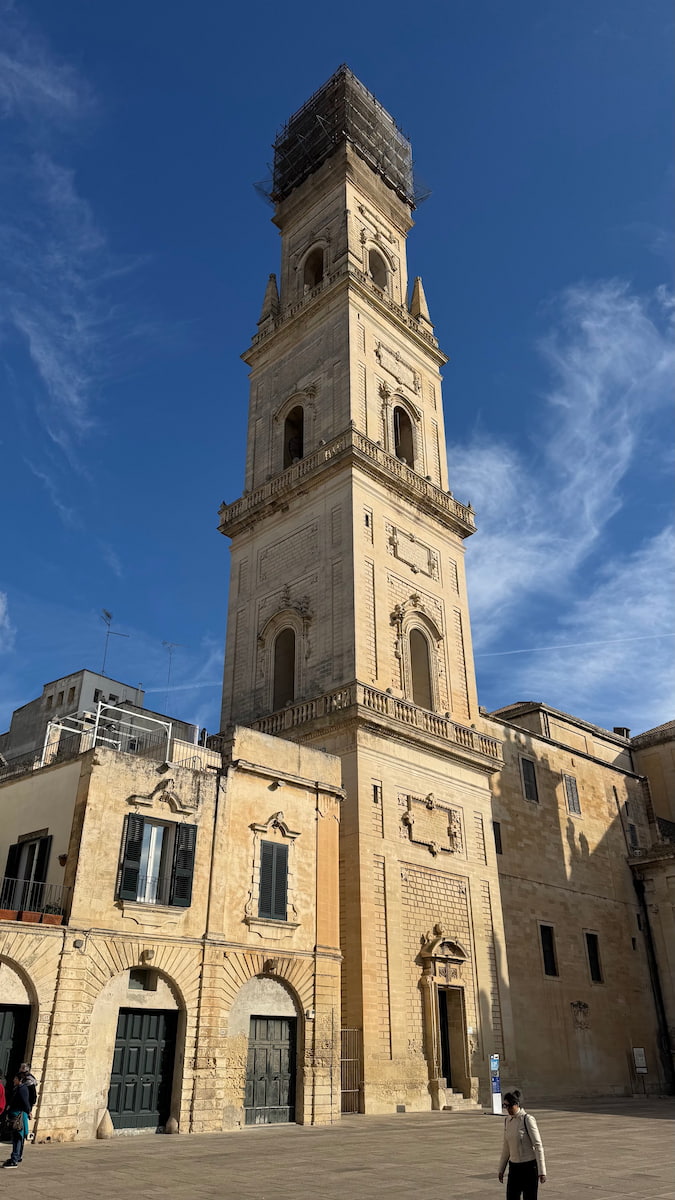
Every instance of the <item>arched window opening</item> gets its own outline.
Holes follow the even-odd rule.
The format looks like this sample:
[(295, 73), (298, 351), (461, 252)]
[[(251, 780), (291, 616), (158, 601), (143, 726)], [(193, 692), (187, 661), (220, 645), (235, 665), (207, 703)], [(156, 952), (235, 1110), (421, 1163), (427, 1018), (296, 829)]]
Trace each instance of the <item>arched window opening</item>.
[(274, 645), (273, 690), (273, 710), (279, 710), (295, 700), (295, 651), (296, 639), (294, 630), (288, 627), (281, 630), (276, 639)]
[(412, 684), (412, 699), (415, 704), (430, 711), (433, 707), (432, 700), (431, 667), (428, 641), (424, 634), (418, 629), (412, 629), (409, 638), (411, 680)]
[(368, 256), (368, 267), (370, 276), (374, 285), (384, 292), (387, 286), (387, 269), (386, 264), (382, 256), (376, 250), (370, 249)]
[(393, 413), (395, 453), (397, 457), (411, 467), (414, 467), (414, 440), (412, 423), (408, 414), (403, 408), (396, 406)]
[(295, 406), (286, 418), (284, 428), (284, 469), (303, 458), (304, 454), (304, 414), (302, 406)]
[(303, 278), (304, 291), (308, 291), (316, 287), (322, 282), (324, 275), (324, 250), (320, 247), (315, 247), (309, 254), (305, 260)]

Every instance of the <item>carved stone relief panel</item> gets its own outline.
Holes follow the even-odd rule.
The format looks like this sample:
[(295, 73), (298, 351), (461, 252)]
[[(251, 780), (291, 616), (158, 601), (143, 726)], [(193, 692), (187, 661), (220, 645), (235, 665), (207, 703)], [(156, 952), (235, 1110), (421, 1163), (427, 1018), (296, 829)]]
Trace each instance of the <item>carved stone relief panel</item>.
[(417, 393), (421, 393), (421, 376), (412, 365), (403, 360), (399, 352), (392, 350), (379, 341), (375, 350), (375, 355), (382, 369), (392, 376), (399, 385), (403, 385)]
[(399, 794), (399, 805), (402, 810), (401, 821), (401, 836), (411, 843), (426, 847), (433, 856), (444, 853), (464, 855), (464, 837), (461, 811), (437, 799), (431, 792), (425, 798), (407, 794)]
[(413, 534), (407, 532), (389, 523), (386, 523), (387, 544), (389, 553), (399, 560), (407, 564), (415, 574), (421, 572), (433, 579), (438, 579), (440, 574), (440, 562), (438, 552), (421, 541)]
[(314, 521), (277, 542), (263, 549), (258, 556), (258, 582), (264, 583), (270, 580), (277, 580), (287, 574), (290, 568), (295, 576), (316, 561), (319, 549), (319, 537), (318, 522)]

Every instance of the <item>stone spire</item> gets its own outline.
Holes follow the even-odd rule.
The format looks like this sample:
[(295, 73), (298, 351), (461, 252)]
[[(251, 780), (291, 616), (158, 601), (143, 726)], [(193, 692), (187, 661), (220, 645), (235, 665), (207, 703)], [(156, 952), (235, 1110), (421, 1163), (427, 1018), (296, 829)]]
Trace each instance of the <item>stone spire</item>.
[(279, 313), (280, 305), (280, 301), (276, 276), (273, 272), (269, 276), (266, 288), (260, 317), (257, 323), (260, 328), (269, 320)]
[(415, 277), (410, 305), (410, 313), (422, 323), (426, 324), (430, 329), (433, 328), (430, 317), (421, 277)]

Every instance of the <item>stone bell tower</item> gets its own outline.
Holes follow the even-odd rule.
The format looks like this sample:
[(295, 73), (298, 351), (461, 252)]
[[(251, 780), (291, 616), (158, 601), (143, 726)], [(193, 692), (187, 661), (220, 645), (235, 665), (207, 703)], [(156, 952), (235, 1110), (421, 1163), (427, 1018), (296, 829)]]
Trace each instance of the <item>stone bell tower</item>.
[(251, 379), (245, 488), (241, 498), (220, 508), (220, 530), (231, 539), (232, 565), (221, 727), (236, 722), (340, 754), (347, 794), (342, 823), (343, 1024), (355, 1052), (357, 1082), (344, 1088), (344, 1107), (372, 1111), (468, 1104), (488, 1085), (487, 1055), (510, 1055), (510, 1015), (488, 781), (501, 759), (500, 743), (474, 728), (478, 715), (463, 561), (463, 542), (474, 530), (474, 514), (448, 490), (440, 370), (447, 360), (435, 337), (420, 277), (409, 288), (406, 247), (415, 205), (411, 146), (387, 112), (344, 66), (286, 123), (275, 144), (272, 198), (281, 239), (281, 281), (270, 275), (253, 344), (244, 355)]

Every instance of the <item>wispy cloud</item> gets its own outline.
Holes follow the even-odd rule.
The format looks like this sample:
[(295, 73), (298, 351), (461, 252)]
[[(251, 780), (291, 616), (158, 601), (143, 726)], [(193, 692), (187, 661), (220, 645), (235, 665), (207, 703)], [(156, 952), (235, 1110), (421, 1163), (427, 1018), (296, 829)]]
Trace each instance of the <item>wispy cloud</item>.
[(25, 457), (24, 462), (31, 472), (43, 485), (51, 502), (64, 524), (71, 527), (79, 525), (78, 517), (74, 510), (63, 502), (57, 482), (49, 471), (41, 468)]
[[(479, 532), (468, 548), (469, 580), (477, 652), (523, 645), (523, 617), (537, 609), (539, 642), (596, 641), (654, 632), (656, 627), (642, 628), (638, 614), (621, 607), (622, 621), (602, 621), (596, 597), (607, 595), (611, 580), (636, 571), (644, 559), (607, 561), (603, 569), (596, 560), (605, 545), (608, 524), (623, 504), (622, 484), (635, 460), (653, 413), (669, 403), (675, 359), (668, 321), (671, 299), (661, 288), (652, 297), (639, 297), (618, 280), (570, 288), (551, 310), (552, 330), (540, 347), (551, 374), (551, 386), (532, 415), (532, 439), (528, 450), (478, 435), (468, 444), (449, 448), (450, 477), (459, 494), (470, 497), (478, 513)], [(516, 686), (555, 704), (567, 671), (553, 656), (541, 656), (509, 676), (509, 701)], [(599, 647), (596, 654), (583, 653), (590, 666), (573, 691), (581, 705), (598, 703), (603, 662), (607, 664), (603, 681), (610, 682), (614, 653)], [(666, 543), (656, 538), (644, 563), (653, 562)], [(644, 654), (657, 666), (659, 656)], [(629, 654), (633, 663), (642, 650)], [(645, 575), (645, 602), (649, 583)]]
[(15, 631), (10, 620), (9, 613), (8, 598), (6, 592), (0, 592), (0, 653), (8, 652), (13, 648), (14, 642)]
[(50, 126), (76, 119), (91, 102), (91, 98), (83, 82), (67, 62), (59, 61), (47, 46), (36, 30), (30, 26), (11, 0), (4, 0), (0, 5), (0, 16), (2, 20), (2, 41), (0, 45), (0, 113), (5, 116), (11, 115), (32, 123), (45, 121)]
[(115, 576), (121, 579), (124, 575), (123, 566), (119, 556), (113, 547), (109, 543), (103, 542), (99, 542), (100, 548), (103, 559)]

